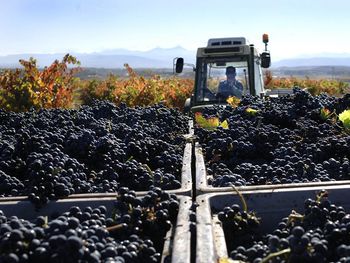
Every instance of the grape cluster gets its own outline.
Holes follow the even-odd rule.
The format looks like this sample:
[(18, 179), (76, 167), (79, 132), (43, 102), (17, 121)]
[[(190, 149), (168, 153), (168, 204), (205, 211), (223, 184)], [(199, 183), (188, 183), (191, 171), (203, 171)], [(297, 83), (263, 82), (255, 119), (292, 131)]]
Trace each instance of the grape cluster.
[[(345, 109), (350, 108), (350, 96), (346, 95), (342, 98), (330, 97), (326, 95), (312, 96), (306, 91), (296, 88), (293, 95), (263, 100), (256, 97), (246, 96), (242, 99), (237, 109), (230, 106), (208, 108), (204, 110), (203, 115), (207, 117), (217, 116), (221, 121), (227, 120), (229, 124), (229, 129), (218, 128), (214, 130), (207, 130), (199, 127), (195, 127), (195, 133), (204, 151), (209, 184), (215, 187), (223, 187), (232, 184), (239, 186), (300, 183), (342, 180), (350, 180), (349, 160), (350, 156), (350, 136), (344, 130), (341, 123), (334, 118), (322, 119), (320, 112), (325, 108), (332, 112), (339, 114)], [(248, 108), (257, 110), (256, 114), (249, 114)]]
[(311, 199), (304, 200), (304, 214), (299, 214), (293, 210), (289, 217), (282, 218), (275, 229), (270, 233), (266, 233), (263, 228), (263, 222), (269, 218), (259, 218), (252, 212), (242, 211), (239, 205), (235, 204), (230, 207), (226, 207), (218, 213), (218, 218), (222, 223), (228, 250), (232, 259), (255, 263), (264, 262), (337, 262), (349, 262), (350, 258), (350, 214), (347, 214), (342, 206), (338, 206), (330, 202), (327, 197), (327, 192), (322, 191), (315, 200)]
[(130, 191), (126, 188), (122, 187), (115, 202), (113, 211), (108, 211), (105, 206), (79, 208), (79, 206), (73, 206), (66, 212), (55, 215), (49, 219), (43, 216), (38, 217), (32, 221), (21, 219), (15, 216), (8, 217), (0, 210), (0, 252), (0, 263), (19, 262), (24, 263), (39, 262), (116, 262), (120, 263), (155, 262), (160, 262), (165, 235), (175, 222), (179, 207), (179, 203), (175, 196), (167, 193), (156, 187), (142, 198), (135, 198), (135, 191)]
[(226, 240), (230, 247), (237, 247), (241, 244), (253, 245), (254, 241), (259, 237), (259, 233), (257, 231), (260, 224), (260, 219), (255, 216), (254, 214), (247, 211), (242, 210), (238, 204), (235, 204), (230, 207), (226, 207), (217, 214), (218, 218), (222, 223), (223, 229), (225, 233), (232, 233), (232, 235), (227, 235)]
[(108, 101), (95, 101), (91, 106), (85, 105), (76, 110), (54, 109), (44, 109), (22, 113), (5, 112), (0, 110), (0, 196), (28, 196), (36, 204), (46, 203), (48, 200), (68, 196), (72, 194), (115, 192), (121, 187), (128, 187), (137, 191), (146, 191), (153, 187), (160, 187), (164, 189), (175, 189), (181, 187), (181, 180), (182, 160), (184, 148), (186, 142), (182, 134), (188, 134), (188, 118), (177, 110), (168, 108), (160, 104), (148, 107), (140, 107), (130, 108), (123, 104), (118, 107)]

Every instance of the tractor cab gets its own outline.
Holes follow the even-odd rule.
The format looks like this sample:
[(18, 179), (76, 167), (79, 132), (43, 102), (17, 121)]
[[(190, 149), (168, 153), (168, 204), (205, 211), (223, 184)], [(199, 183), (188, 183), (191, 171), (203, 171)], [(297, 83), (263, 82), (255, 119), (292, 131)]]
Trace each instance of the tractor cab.
[[(265, 92), (262, 72), (262, 68), (266, 68), (270, 66), (270, 54), (266, 49), (268, 38), (265, 34), (263, 38), (265, 45), (265, 52), (259, 54), (255, 47), (247, 43), (246, 39), (242, 37), (236, 38), (227, 38), (209, 39), (207, 47), (198, 48), (197, 52), (195, 69), (195, 81), (194, 92), (191, 97), (187, 99), (185, 106), (185, 112), (195, 112), (200, 111), (204, 107), (215, 104), (227, 104), (227, 98), (233, 96), (241, 98), (244, 95), (249, 94), (253, 95), (264, 96)], [(184, 60), (181, 58), (177, 58), (174, 65), (177, 73), (181, 73), (184, 65)]]

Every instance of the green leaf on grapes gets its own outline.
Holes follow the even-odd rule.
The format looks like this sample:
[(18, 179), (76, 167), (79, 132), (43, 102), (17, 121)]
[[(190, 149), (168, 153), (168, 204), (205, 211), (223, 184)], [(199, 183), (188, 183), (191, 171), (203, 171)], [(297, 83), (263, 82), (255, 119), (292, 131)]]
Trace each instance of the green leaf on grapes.
[(346, 110), (344, 111), (340, 114), (339, 115), (339, 119), (343, 124), (343, 125), (346, 129), (350, 129), (350, 110)]
[(350, 118), (346, 119), (345, 119), (343, 123), (344, 127), (348, 129), (350, 129)]
[(211, 128), (209, 125), (209, 124), (206, 118), (204, 117), (203, 116), (200, 112), (196, 112), (198, 113), (195, 113), (195, 120), (196, 124), (200, 126), (201, 127), (206, 129)]
[(238, 107), (239, 104), (241, 100), (237, 97), (233, 96), (229, 96), (231, 97), (227, 97), (229, 98), (226, 100), (229, 105), (234, 108)]
[(211, 117), (213, 118), (208, 118), (207, 121), (209, 127), (211, 127), (215, 128), (219, 126), (219, 119), (215, 117)]
[(329, 118), (331, 113), (330, 110), (326, 109), (327, 108), (322, 108), (320, 111), (320, 115), (321, 119), (325, 120)]
[(228, 129), (229, 128), (227, 120), (224, 120), (224, 121), (220, 123), (220, 127), (225, 128), (223, 129)]
[(212, 117), (207, 119), (204, 117), (203, 117), (202, 113), (198, 112), (196, 113), (195, 114), (195, 121), (198, 126), (205, 129), (211, 130), (215, 129), (219, 127), (226, 129), (228, 128), (228, 124), (226, 120), (224, 122), (220, 122), (218, 117)]
[(248, 108), (244, 111), (250, 116), (256, 116), (258, 112), (259, 111), (251, 108)]

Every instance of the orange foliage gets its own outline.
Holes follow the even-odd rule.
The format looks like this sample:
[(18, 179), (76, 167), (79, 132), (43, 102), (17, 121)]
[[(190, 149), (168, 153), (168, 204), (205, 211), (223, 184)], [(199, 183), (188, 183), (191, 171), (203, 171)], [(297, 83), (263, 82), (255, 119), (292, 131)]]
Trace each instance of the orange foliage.
[(307, 77), (305, 79), (293, 77), (272, 77), (271, 71), (265, 71), (264, 79), (265, 87), (269, 89), (292, 88), (296, 86), (301, 88), (305, 88), (313, 95), (317, 95), (321, 93), (326, 93), (330, 95), (339, 95), (344, 94), (349, 92), (349, 85), (344, 82), (336, 80), (318, 79), (311, 79)]
[(14, 111), (26, 111), (32, 108), (38, 109), (43, 108), (71, 107), (73, 102), (73, 91), (76, 87), (74, 75), (80, 68), (76, 68), (68, 69), (68, 64), (80, 64), (74, 57), (68, 54), (64, 56), (61, 62), (55, 60), (49, 67), (45, 67), (41, 72), (38, 68), (35, 59), (31, 58), (27, 61), (20, 59), (20, 63), (25, 69), (6, 70), (0, 74), (0, 107), (7, 110)]
[(87, 83), (81, 92), (82, 96), (81, 97), (82, 103), (89, 104), (92, 99), (106, 99), (112, 101), (118, 105), (123, 102), (124, 103), (131, 107), (136, 106), (146, 106), (162, 102), (169, 107), (175, 107), (182, 109), (184, 105), (186, 98), (190, 97), (193, 90), (194, 81), (190, 79), (180, 79), (175, 77), (164, 79), (157, 75), (147, 78), (140, 76), (127, 64), (124, 65), (128, 73), (128, 78), (124, 79), (119, 79), (115, 76), (111, 74), (107, 79), (102, 81), (94, 80)]

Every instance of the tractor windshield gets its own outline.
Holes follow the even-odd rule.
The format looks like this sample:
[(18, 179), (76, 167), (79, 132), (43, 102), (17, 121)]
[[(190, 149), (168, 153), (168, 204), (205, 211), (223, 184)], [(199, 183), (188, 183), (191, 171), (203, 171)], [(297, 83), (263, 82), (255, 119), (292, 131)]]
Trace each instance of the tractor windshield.
[(195, 99), (197, 103), (202, 103), (204, 104), (209, 103), (226, 102), (227, 98), (231, 96), (242, 97), (242, 95), (249, 94), (249, 82), (247, 57), (243, 56), (242, 57), (226, 58), (203, 58), (198, 61), (197, 68), (198, 72), (197, 85), (197, 89), (195, 92)]

